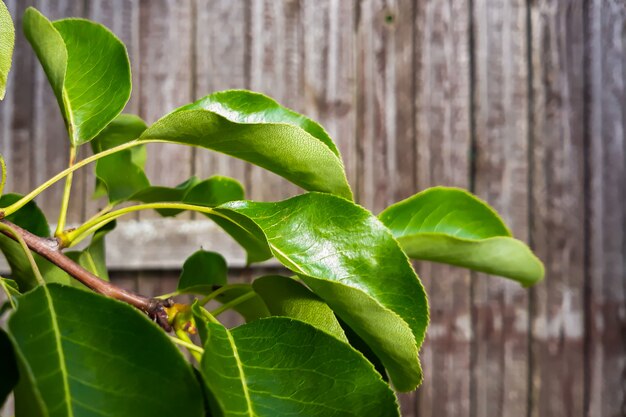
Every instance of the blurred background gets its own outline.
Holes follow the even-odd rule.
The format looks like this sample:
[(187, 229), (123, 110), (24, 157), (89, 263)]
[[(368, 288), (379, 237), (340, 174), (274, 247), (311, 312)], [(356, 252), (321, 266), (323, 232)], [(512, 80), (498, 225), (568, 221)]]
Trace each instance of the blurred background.
[[(0, 148), (10, 171), (7, 190), (25, 193), (67, 166), (68, 143), (58, 107), (43, 72), (22, 32), (20, 19), (24, 9), (32, 4), (50, 18), (81, 16), (107, 24), (127, 45), (133, 68), (133, 94), (125, 112), (136, 113), (150, 123), (175, 108), (219, 89), (244, 88), (262, 92), (322, 123), (340, 147), (357, 200), (374, 213), (431, 185), (451, 185), (470, 189), (499, 210), (518, 238), (530, 243), (546, 266), (546, 280), (529, 290), (499, 278), (426, 263), (415, 266), (430, 295), (432, 323), (421, 355), (426, 378), (418, 392), (400, 396), (404, 416), (437, 417), (492, 416), (609, 417), (626, 415), (626, 215), (625, 132), (626, 122), (626, 0), (505, 0), (361, 0), (145, 0), (37, 1), (7, 0), (19, 33), (6, 99), (0, 103)], [(243, 253), (208, 222), (190, 215), (164, 220), (149, 212), (121, 222), (108, 238), (108, 258), (116, 283), (150, 296), (174, 290), (183, 259), (201, 247), (222, 252), (233, 269), (231, 279), (245, 281), (278, 268), (276, 263), (246, 268)], [(248, 199), (279, 200), (302, 191), (271, 174), (218, 154), (172, 145), (149, 145), (148, 174), (153, 184), (176, 185), (193, 174), (203, 178), (216, 174), (232, 176), (246, 185)], [(90, 168), (75, 175), (69, 222), (78, 224), (105, 204), (91, 199), (94, 177)], [(62, 183), (36, 200), (51, 220), (57, 219)]]

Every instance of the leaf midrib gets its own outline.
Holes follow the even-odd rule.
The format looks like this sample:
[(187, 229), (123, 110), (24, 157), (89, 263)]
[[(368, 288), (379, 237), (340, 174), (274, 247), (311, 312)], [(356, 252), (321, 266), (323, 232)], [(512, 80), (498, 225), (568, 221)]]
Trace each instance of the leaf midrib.
[(238, 370), (240, 379), (242, 384), (242, 388), (247, 407), (246, 413), (251, 417), (257, 417), (257, 414), (254, 412), (252, 403), (247, 385), (246, 378), (243, 368), (243, 365), (239, 356), (238, 350), (232, 335), (228, 329), (226, 329), (226, 333), (228, 340), (233, 352), (233, 356), (237, 365)]
[(53, 331), (60, 364), (59, 365), (63, 380), (64, 394), (66, 406), (68, 413), (68, 417), (73, 417), (74, 413), (71, 404), (71, 400), (69, 394), (70, 391), (69, 386), (69, 375), (66, 367), (65, 356), (63, 351), (60, 330), (57, 316), (53, 301), (50, 295), (48, 288), (44, 286), (43, 288), (50, 309), (50, 313)]

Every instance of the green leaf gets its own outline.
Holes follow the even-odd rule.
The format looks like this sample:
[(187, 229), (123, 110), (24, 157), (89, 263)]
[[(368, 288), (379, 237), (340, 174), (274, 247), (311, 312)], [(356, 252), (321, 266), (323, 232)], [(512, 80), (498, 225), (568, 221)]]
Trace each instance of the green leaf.
[(11, 342), (5, 331), (0, 328), (0, 407), (1, 409), (8, 396), (13, 390), (17, 383), (19, 377), (16, 360)]
[(238, 416), (262, 417), (287, 416), (348, 416), (371, 417), (398, 416), (399, 412), (394, 394), (368, 361), (348, 345), (306, 323), (287, 318), (272, 317), (260, 320), (241, 326), (229, 331), (219, 324), (208, 323), (209, 338), (206, 343), (201, 367), (207, 386), (215, 397), (225, 417)]
[(410, 258), (446, 263), (513, 279), (525, 286), (530, 286), (544, 278), (544, 268), (541, 262), (524, 243), (511, 237), (511, 233), (497, 213), (484, 202), (466, 191), (457, 188), (435, 187), (419, 193), (384, 210), (379, 216), (382, 222), (390, 229)]
[[(65, 253), (86, 269), (103, 280), (109, 281), (108, 270), (106, 266), (106, 261), (105, 236), (116, 227), (116, 222), (111, 222), (97, 230), (93, 235), (91, 241), (87, 247), (81, 251), (73, 252), (73, 256), (70, 256), (70, 252)], [(79, 287), (83, 288), (84, 286), (74, 279), (70, 278), (70, 282), (77, 284)]]
[(34, 8), (27, 8), (23, 20), (25, 35), (31, 44), (41, 63), (54, 92), (64, 117), (72, 145), (77, 146), (90, 141), (122, 111), (130, 96), (131, 88), (130, 64), (124, 44), (104, 26), (88, 20), (72, 18), (51, 22)]
[[(125, 304), (88, 292), (54, 284), (40, 287), (21, 297), (18, 309), (9, 320), (10, 335), (25, 372), (20, 372), (26, 384), (16, 394), (16, 415), (60, 417), (93, 415), (146, 417), (160, 415), (202, 416), (203, 412), (201, 392), (191, 369), (179, 351), (168, 339), (165, 333), (140, 312)], [(34, 404), (40, 404), (40, 410), (31, 410)]]
[[(143, 203), (166, 202), (181, 202), (186, 193), (201, 181), (197, 177), (193, 176), (175, 187), (151, 186), (139, 191), (128, 198), (129, 201), (134, 201)], [(156, 211), (162, 216), (167, 217), (176, 215), (182, 212), (184, 210), (170, 209), (157, 209)]]
[(19, 287), (17, 283), (13, 280), (1, 277), (0, 278), (0, 287), (8, 300), (9, 304), (12, 308), (16, 308), (17, 304), (17, 298), (21, 295), (19, 291)]
[(302, 284), (291, 278), (277, 275), (257, 278), (252, 284), (254, 289), (261, 297), (273, 316), (284, 316), (300, 320), (328, 333), (347, 343), (349, 341), (330, 307)]
[(15, 40), (15, 32), (11, 16), (6, 6), (2, 0), (0, 0), (0, 101), (4, 98), (6, 91), (6, 86), (8, 79), (8, 74), (11, 68), (12, 58)]
[[(265, 241), (273, 254), (280, 262), (293, 271), (319, 296), (332, 308), (334, 312), (360, 335), (383, 361), (396, 388), (403, 391), (413, 390), (421, 381), (418, 350), (423, 340), (428, 321), (428, 304), (424, 289), (404, 254), (387, 229), (368, 211), (344, 199), (327, 194), (309, 193), (276, 203), (232, 202), (214, 209), (216, 213), (251, 234), (257, 236), (258, 241)], [(240, 221), (241, 217), (254, 224), (254, 228)]]
[(245, 285), (240, 284), (240, 285), (231, 288), (216, 297), (215, 300), (223, 304), (225, 304), (234, 300), (251, 292), (255, 293), (256, 295), (236, 305), (232, 309), (238, 313), (244, 318), (247, 323), (261, 318), (268, 317), (271, 315), (269, 310), (263, 299), (259, 295), (254, 292), (252, 285), (247, 284)]
[[(25, 291), (34, 288), (37, 284), (35, 277), (30, 264), (20, 245), (12, 239), (0, 233), (0, 249), (3, 253), (11, 269), (11, 278), (18, 283), (20, 290)], [(46, 237), (50, 236), (50, 230), (44, 214), (32, 200), (19, 210), (11, 215), (7, 216), (6, 219), (40, 237)], [(11, 193), (0, 196), (0, 207), (6, 207), (21, 199), (22, 195)], [(34, 258), (40, 266), (47, 264), (52, 265), (46, 260), (34, 254)]]
[(244, 187), (238, 181), (233, 178), (215, 175), (196, 184), (192, 188), (187, 191), (182, 200), (185, 203), (211, 207), (223, 204), (230, 201), (243, 200), (245, 197)]
[(207, 295), (214, 290), (214, 285), (225, 285), (227, 281), (228, 273), (226, 261), (220, 254), (214, 252), (199, 250), (190, 256), (184, 263), (177, 287), (177, 292)]
[[(157, 140), (201, 147), (224, 153), (257, 165), (277, 174), (307, 190), (327, 192), (351, 199), (352, 193), (346, 179), (343, 164), (332, 142), (313, 125), (303, 121), (296, 123), (298, 116), (294, 113), (281, 108), (272, 100), (260, 95), (245, 91), (228, 91), (210, 95), (194, 103), (182, 107), (163, 117), (142, 134), (144, 140)], [(246, 100), (250, 101), (250, 106), (246, 105)]]
[[(110, 204), (116, 204), (126, 200), (134, 194), (150, 186), (150, 183), (144, 171), (146, 159), (146, 151), (145, 146), (137, 146), (126, 150), (120, 151), (97, 160), (95, 165), (96, 181), (96, 191), (94, 197), (108, 196)], [(143, 120), (137, 116), (126, 114), (120, 114), (101, 132), (91, 142), (91, 146), (94, 153), (98, 153), (138, 138), (147, 127)]]

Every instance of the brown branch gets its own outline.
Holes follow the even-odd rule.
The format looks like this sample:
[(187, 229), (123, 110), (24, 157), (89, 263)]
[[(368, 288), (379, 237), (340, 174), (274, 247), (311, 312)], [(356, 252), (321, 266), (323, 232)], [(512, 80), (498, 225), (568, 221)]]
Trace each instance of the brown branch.
[[(105, 296), (127, 303), (139, 309), (147, 314), (167, 331), (171, 331), (171, 327), (168, 321), (168, 314), (165, 308), (173, 306), (173, 299), (162, 300), (154, 298), (150, 298), (127, 291), (111, 283), (101, 279), (72, 260), (61, 252), (61, 247), (58, 240), (54, 238), (45, 238), (37, 236), (5, 219), (0, 221), (19, 233), (31, 250), (51, 262), (94, 291)], [(8, 232), (2, 232), (7, 236), (15, 240), (15, 236)]]

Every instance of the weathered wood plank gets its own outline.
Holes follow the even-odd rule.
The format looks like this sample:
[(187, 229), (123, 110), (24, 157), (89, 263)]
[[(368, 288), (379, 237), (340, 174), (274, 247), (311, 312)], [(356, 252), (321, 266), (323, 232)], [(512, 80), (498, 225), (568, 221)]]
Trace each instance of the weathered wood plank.
[[(426, 1), (418, 4), (416, 16), (416, 79), (417, 183), (419, 189), (439, 184), (467, 187), (470, 172), (469, 155), (471, 140), (471, 118), (469, 33), (470, 11), (465, 2), (448, 2)], [(470, 315), (470, 291), (469, 273), (460, 269), (424, 263), (418, 268), (429, 295), (431, 307), (431, 324), (421, 356), (426, 379), (418, 392), (418, 408), (420, 416), (469, 416), (471, 320)]]
[(582, 3), (573, 1), (538, 1), (530, 4), (531, 31), (532, 93), (531, 118), (532, 122), (531, 211), (531, 239), (539, 256), (546, 265), (546, 281), (533, 289), (532, 307), (531, 374), (532, 381), (531, 416), (571, 417), (583, 415), (584, 389), (583, 308), (585, 243), (584, 174), (584, 101), (584, 32)]
[[(301, 2), (297, 0), (253, 0), (246, 3), (246, 39), (247, 49), (246, 54), (247, 88), (267, 94), (285, 106), (299, 112), (304, 109), (302, 73), (302, 37)], [(284, 199), (297, 193), (299, 188), (274, 174), (255, 166), (247, 165), (247, 183), (248, 194), (251, 199), (264, 201)]]
[[(149, 1), (141, 0), (140, 5), (140, 21), (141, 33), (139, 45), (140, 84), (139, 89), (140, 102), (139, 113), (149, 124), (178, 107), (193, 100), (193, 90), (193, 49), (193, 9), (191, 0), (180, 1), (166, 0)], [(185, 180), (192, 174), (193, 148), (171, 144), (156, 144), (148, 146), (148, 157), (146, 165), (146, 173), (153, 184), (173, 186)], [(157, 214), (145, 212), (140, 215), (141, 219), (154, 218)], [(184, 213), (183, 218), (189, 216)]]
[(303, 40), (304, 114), (322, 124), (337, 145), (341, 153), (349, 183), (354, 188), (357, 183), (357, 150), (355, 128), (356, 107), (355, 102), (355, 61), (354, 57), (355, 37), (352, 28), (354, 24), (354, 14), (353, 3), (345, 1), (331, 0), (322, 2), (303, 2), (302, 21), (307, 23), (303, 26)]
[[(206, 0), (199, 0), (196, 5), (195, 40), (195, 72), (196, 76), (195, 87), (197, 98), (220, 90), (245, 88), (246, 84), (245, 72), (245, 18), (245, 2), (240, 0), (235, 1), (227, 0), (212, 1)], [(229, 176), (234, 178), (245, 184), (246, 164), (242, 161), (213, 152), (197, 149), (195, 157), (195, 174), (202, 178), (217, 174)]]
[(626, 102), (626, 1), (593, 1), (588, 3), (586, 11), (586, 52), (588, 104), (587, 153), (589, 172), (587, 202), (588, 200), (589, 266), (586, 287), (588, 292), (587, 301), (587, 330), (586, 337), (588, 353), (586, 392), (585, 417), (617, 417), (626, 414), (626, 388), (624, 384), (626, 376), (626, 264), (626, 217), (624, 205), (626, 201), (625, 138), (626, 118), (625, 108)]
[(357, 38), (357, 119), (356, 133), (358, 147), (359, 165), (356, 191), (361, 204), (377, 213), (392, 203), (415, 193), (415, 133), (413, 91), (414, 82), (413, 37), (414, 30), (413, 13), (413, 1), (401, 1), (373, 0), (360, 2), (356, 13), (358, 17), (356, 24)]
[[(473, 85), (475, 140), (475, 152), (474, 191), (498, 210), (517, 238), (528, 240), (528, 180), (529, 95), (528, 80), (527, 9), (525, 0), (505, 2), (490, 0), (480, 0), (473, 3), (474, 75)], [(528, 291), (515, 282), (476, 273), (473, 283), (472, 317), (473, 327), (472, 396), (472, 416), (515, 417), (528, 415)]]

